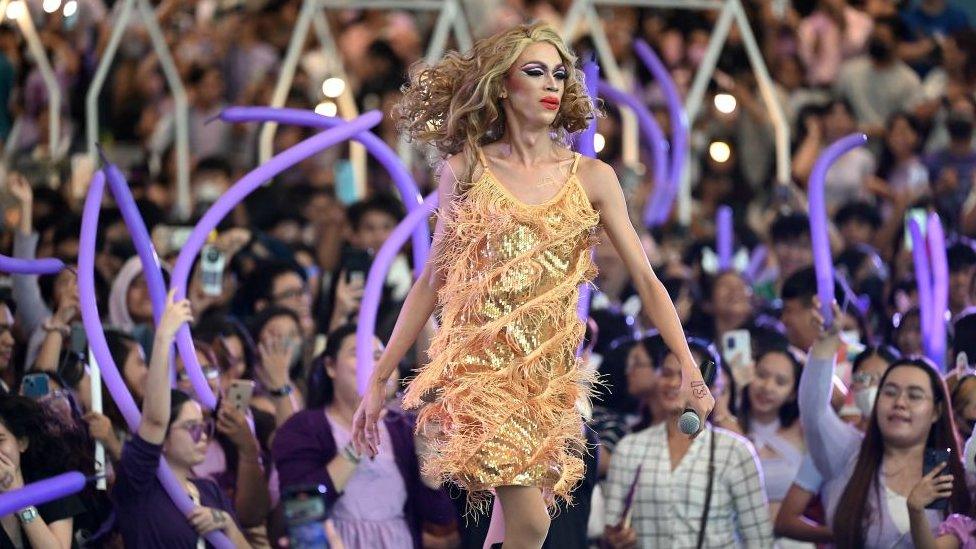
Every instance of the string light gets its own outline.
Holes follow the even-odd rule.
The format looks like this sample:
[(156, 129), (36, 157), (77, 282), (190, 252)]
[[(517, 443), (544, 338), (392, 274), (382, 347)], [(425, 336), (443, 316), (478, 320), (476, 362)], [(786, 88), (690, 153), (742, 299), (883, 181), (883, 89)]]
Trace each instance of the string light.
[(709, 149), (709, 154), (712, 160), (719, 163), (727, 162), (731, 156), (731, 148), (728, 143), (721, 141), (715, 141), (710, 144)]
[(318, 114), (323, 116), (332, 117), (336, 116), (337, 110), (337, 106), (334, 102), (330, 101), (323, 101), (316, 106), (314, 110)]
[(23, 16), (27, 13), (25, 3), (21, 0), (12, 0), (7, 6), (5, 16), (10, 19), (16, 20)]
[(331, 98), (337, 98), (344, 92), (346, 85), (343, 79), (336, 77), (332, 77), (325, 80), (322, 85), (322, 91), (325, 96)]
[(736, 109), (737, 101), (733, 95), (726, 93), (715, 94), (714, 101), (715, 108), (720, 112), (724, 114), (731, 114)]
[(61, 0), (43, 0), (42, 7), (45, 12), (50, 14), (56, 12), (61, 6)]
[(606, 144), (605, 136), (597, 132), (594, 136), (594, 151), (599, 154), (604, 148)]
[(78, 5), (76, 0), (70, 0), (64, 4), (63, 15), (66, 17), (70, 17), (74, 15), (77, 11)]

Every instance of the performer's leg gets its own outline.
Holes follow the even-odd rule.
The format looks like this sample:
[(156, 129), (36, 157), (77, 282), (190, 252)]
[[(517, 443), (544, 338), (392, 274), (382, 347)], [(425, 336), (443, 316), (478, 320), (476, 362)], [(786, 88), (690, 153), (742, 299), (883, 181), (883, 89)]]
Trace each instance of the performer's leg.
[(483, 549), (490, 549), (495, 543), (503, 543), (505, 536), (505, 521), (500, 499), (496, 495), (491, 512), (490, 521), (483, 546)]
[(505, 540), (503, 544), (503, 549), (540, 549), (547, 535), (550, 523), (550, 518), (540, 489), (536, 487), (516, 486), (500, 486), (495, 489), (498, 499), (500, 500), (505, 521)]

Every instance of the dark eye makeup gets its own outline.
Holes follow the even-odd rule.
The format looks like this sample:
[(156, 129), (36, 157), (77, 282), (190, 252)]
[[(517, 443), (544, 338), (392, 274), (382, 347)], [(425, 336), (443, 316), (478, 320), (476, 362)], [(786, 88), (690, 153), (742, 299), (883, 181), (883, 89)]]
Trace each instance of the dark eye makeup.
[[(545, 64), (536, 62), (528, 64), (522, 67), (522, 72), (528, 76), (535, 77), (544, 76), (547, 68)], [(568, 79), (568, 71), (560, 64), (553, 72), (554, 78), (561, 81)]]

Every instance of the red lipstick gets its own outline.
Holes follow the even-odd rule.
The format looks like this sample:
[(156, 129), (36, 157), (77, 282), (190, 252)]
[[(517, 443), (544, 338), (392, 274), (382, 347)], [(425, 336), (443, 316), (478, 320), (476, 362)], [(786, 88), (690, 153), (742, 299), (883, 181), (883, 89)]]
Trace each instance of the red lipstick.
[(543, 107), (549, 110), (558, 110), (560, 102), (559, 98), (555, 96), (547, 96), (540, 100), (540, 103), (542, 103)]

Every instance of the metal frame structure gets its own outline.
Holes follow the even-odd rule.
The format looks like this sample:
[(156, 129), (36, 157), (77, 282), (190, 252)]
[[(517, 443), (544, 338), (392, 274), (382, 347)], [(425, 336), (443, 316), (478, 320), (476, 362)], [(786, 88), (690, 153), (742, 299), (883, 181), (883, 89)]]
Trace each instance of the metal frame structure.
[(148, 0), (123, 0), (118, 19), (114, 23), (114, 27), (108, 43), (102, 55), (90, 86), (86, 94), (86, 109), (87, 147), (89, 155), (93, 161), (97, 161), (97, 145), (99, 126), (98, 97), (103, 87), (132, 13), (133, 7), (137, 8), (147, 29), (152, 47), (157, 56), (166, 81), (170, 88), (174, 102), (174, 116), (176, 165), (176, 213), (179, 218), (186, 219), (190, 216), (189, 106), (186, 92), (154, 11)]
[[(701, 110), (708, 84), (714, 73), (720, 52), (728, 36), (733, 20), (738, 24), (745, 49), (774, 128), (775, 140), (777, 184), (787, 184), (790, 180), (790, 126), (776, 97), (773, 83), (740, 0), (574, 0), (565, 18), (563, 30), (564, 39), (573, 39), (581, 22), (586, 22), (601, 62), (601, 69), (614, 87), (624, 88), (623, 76), (613, 56), (596, 10), (596, 6), (657, 7), (702, 10), (719, 9), (719, 16), (711, 35), (707, 49), (695, 75), (685, 103), (689, 124), (693, 125)], [(625, 162), (635, 162), (637, 157), (637, 128), (632, 113), (622, 111), (623, 155)], [(690, 171), (686, 169), (678, 197), (678, 220), (683, 225), (688, 225), (691, 219), (690, 198)]]
[[(283, 107), (294, 78), (295, 71), (308, 35), (309, 27), (313, 26), (320, 44), (332, 58), (341, 59), (337, 46), (325, 17), (325, 9), (382, 9), (414, 11), (440, 11), (425, 56), (427, 62), (436, 62), (443, 54), (452, 29), (462, 50), (471, 48), (472, 40), (459, 0), (304, 0), (285, 55), (273, 93), (270, 107)], [(366, 153), (361, 145), (350, 143), (350, 153), (357, 186), (362, 191), (365, 187), (365, 171)], [(274, 123), (265, 123), (261, 129), (259, 139), (259, 160), (263, 162), (272, 156), (274, 134), (278, 125)], [(344, 118), (358, 115), (349, 86), (336, 101)], [(398, 151), (402, 160), (409, 166), (412, 157), (409, 147), (402, 138)], [(347, 81), (344, 69), (339, 62), (336, 74)]]
[[(22, 1), (24, 12), (16, 21), (26, 41), (31, 54), (35, 59), (48, 95), (49, 113), (49, 143), (51, 158), (54, 159), (58, 153), (61, 127), (61, 91), (52, 66), (47, 56), (32, 18), (28, 2)], [(0, 20), (6, 19), (6, 11), (11, 0), (0, 0)]]

